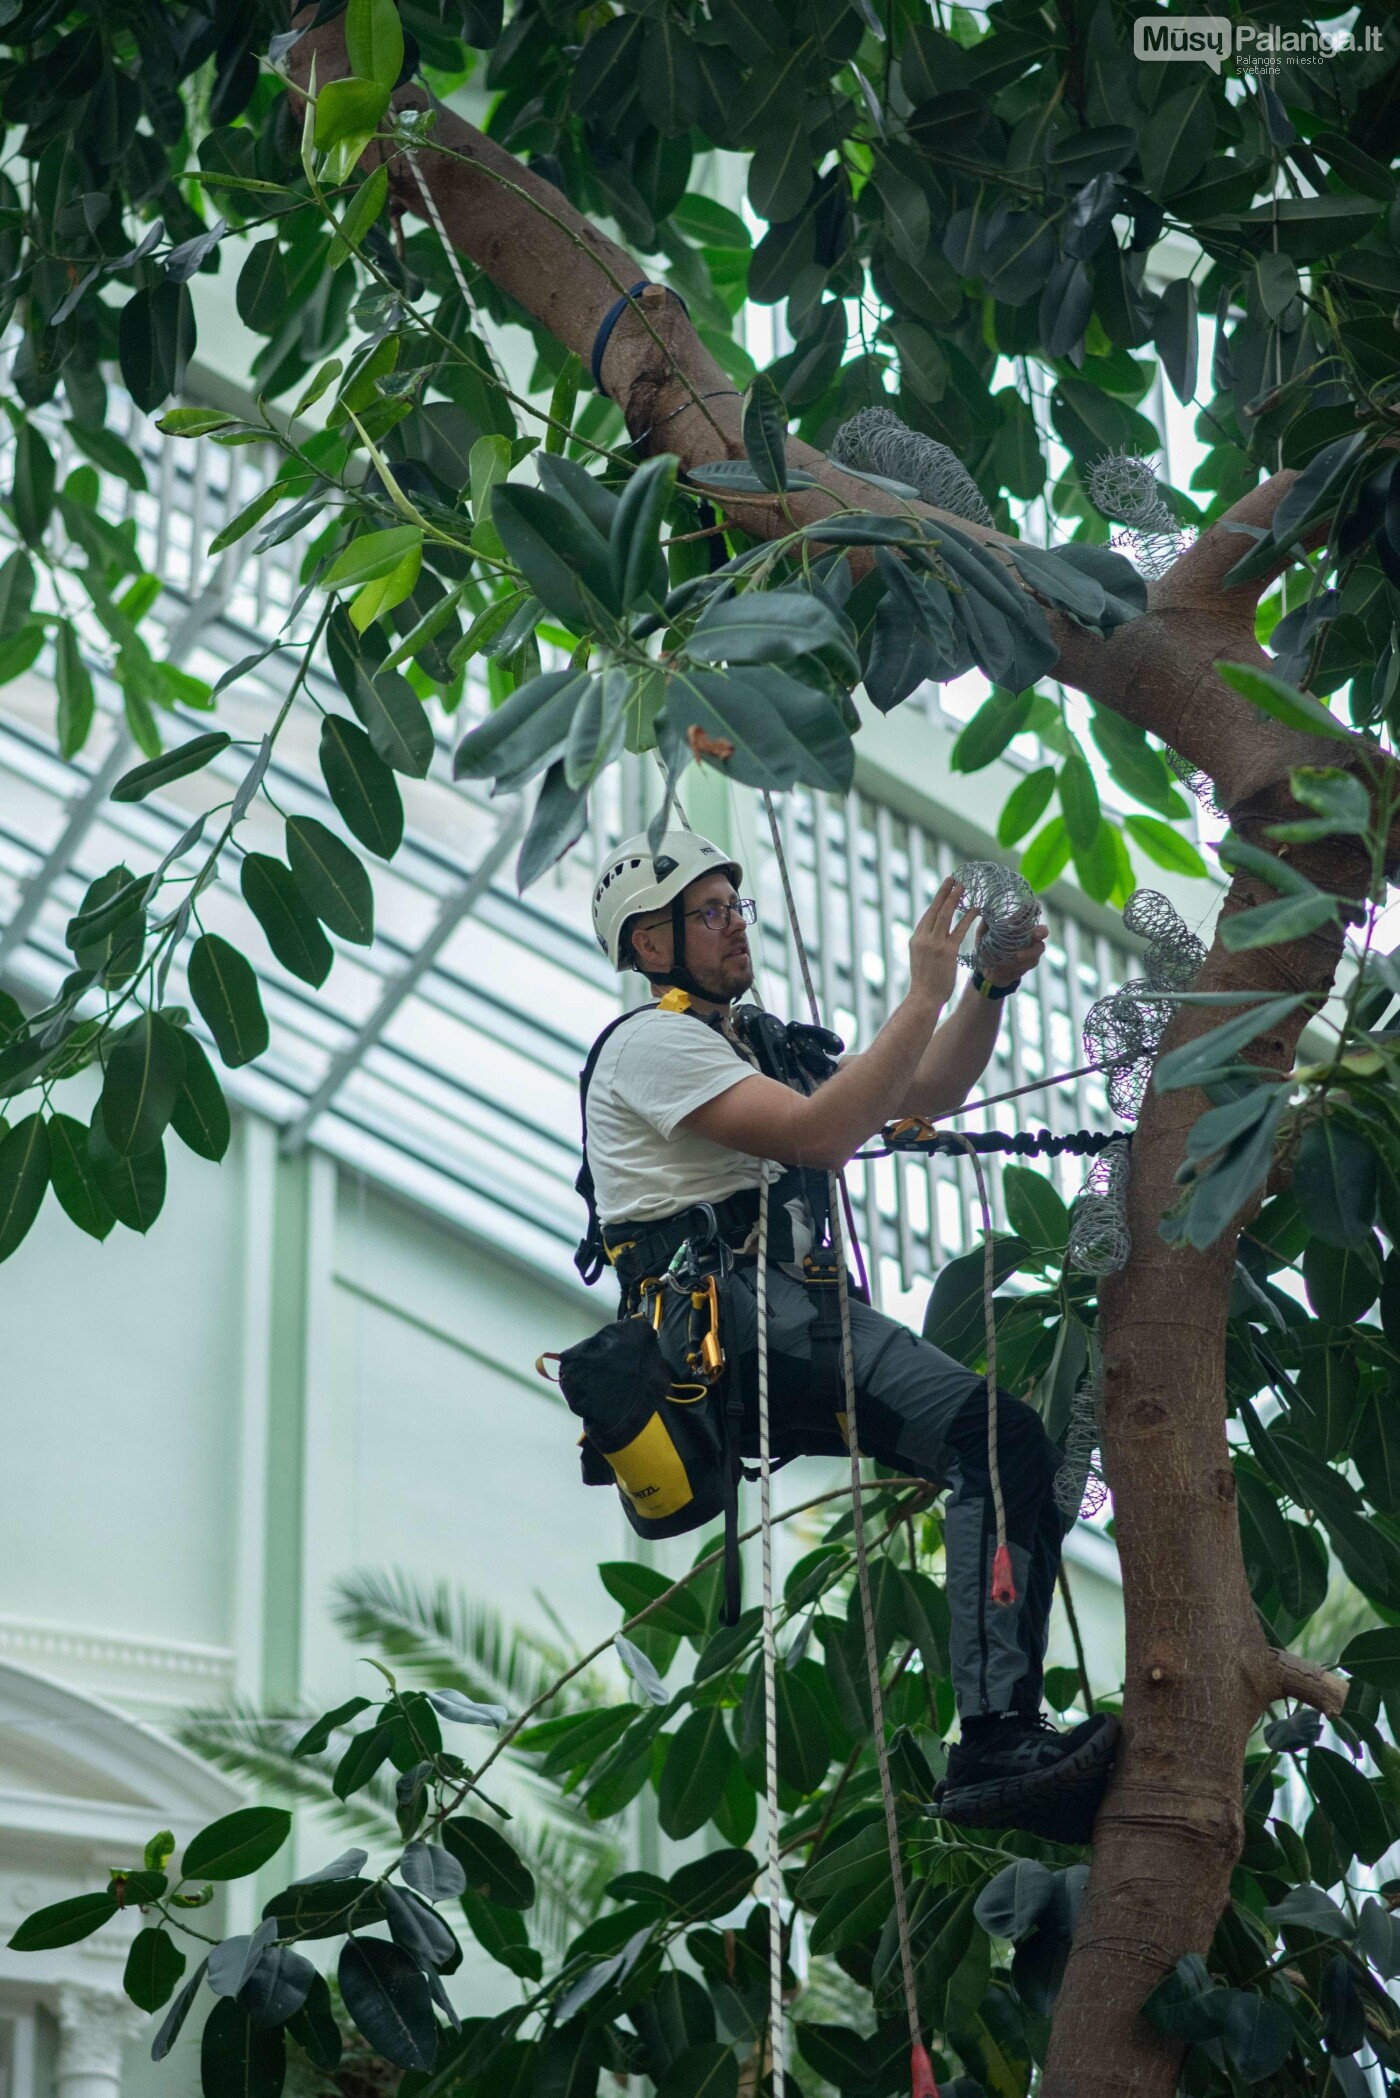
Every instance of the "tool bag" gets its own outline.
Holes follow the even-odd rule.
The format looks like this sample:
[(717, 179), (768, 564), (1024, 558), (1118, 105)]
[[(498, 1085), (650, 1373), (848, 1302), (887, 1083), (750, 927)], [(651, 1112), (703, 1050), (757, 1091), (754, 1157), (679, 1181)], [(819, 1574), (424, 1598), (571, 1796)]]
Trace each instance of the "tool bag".
[(584, 1483), (615, 1483), (631, 1526), (642, 1537), (667, 1538), (702, 1526), (725, 1512), (728, 1496), (725, 1425), (720, 1387), (703, 1382), (674, 1382), (648, 1317), (620, 1319), (560, 1353), (558, 1360), (559, 1384), (568, 1405), (583, 1424), (582, 1463)]

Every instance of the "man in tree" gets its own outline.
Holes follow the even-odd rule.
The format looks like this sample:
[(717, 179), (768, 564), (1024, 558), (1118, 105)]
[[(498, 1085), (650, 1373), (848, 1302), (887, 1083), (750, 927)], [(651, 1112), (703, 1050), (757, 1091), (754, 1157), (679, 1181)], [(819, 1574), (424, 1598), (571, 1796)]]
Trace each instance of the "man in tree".
[[(709, 840), (674, 830), (652, 852), (644, 836), (624, 841), (602, 867), (593, 898), (593, 928), (614, 966), (645, 975), (660, 1000), (609, 1028), (586, 1080), (587, 1142), (603, 1239), (630, 1305), (643, 1278), (662, 1274), (709, 1207), (738, 1258), (728, 1317), (752, 1434), (757, 1326), (753, 1300), (760, 1181), (769, 1178), (768, 1341), (777, 1448), (791, 1454), (840, 1454), (843, 1398), (834, 1262), (822, 1246), (829, 1180), (885, 1122), (903, 1115), (936, 1116), (961, 1106), (991, 1059), (1004, 1002), (1045, 953), (1044, 923), (1008, 962), (973, 968), (970, 986), (954, 1005), (959, 949), (974, 920), (954, 879), (945, 880), (909, 939), (909, 990), (866, 1050), (833, 1064), (808, 1029), (755, 1029), (742, 1000), (755, 981), (747, 934), (756, 906), (738, 893), (743, 870)], [(945, 1527), (952, 1673), (963, 1732), (951, 1753), (941, 1804), (945, 1818), (976, 1826), (1018, 1826), (1059, 1841), (1087, 1841), (1112, 1759), (1118, 1723), (1100, 1714), (1063, 1736), (1040, 1715), (1043, 1657), (1064, 1527), (1052, 1488), (1060, 1454), (1029, 1405), (1002, 1393), (995, 1437), (1015, 1592), (1000, 1602), (985, 1381), (864, 1302), (851, 1303), (859, 1443), (886, 1465), (952, 1486)], [(683, 1369), (686, 1298), (675, 1296), (660, 1329), (672, 1369)]]

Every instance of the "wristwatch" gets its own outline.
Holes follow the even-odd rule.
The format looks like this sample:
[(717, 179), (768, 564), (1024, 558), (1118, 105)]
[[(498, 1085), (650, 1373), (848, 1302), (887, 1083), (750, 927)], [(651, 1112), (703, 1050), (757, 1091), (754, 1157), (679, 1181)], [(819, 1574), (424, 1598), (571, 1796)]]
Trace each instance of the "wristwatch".
[(993, 985), (974, 967), (971, 978), (972, 987), (978, 995), (990, 1001), (1002, 1001), (1019, 989), (1022, 978), (1005, 985)]

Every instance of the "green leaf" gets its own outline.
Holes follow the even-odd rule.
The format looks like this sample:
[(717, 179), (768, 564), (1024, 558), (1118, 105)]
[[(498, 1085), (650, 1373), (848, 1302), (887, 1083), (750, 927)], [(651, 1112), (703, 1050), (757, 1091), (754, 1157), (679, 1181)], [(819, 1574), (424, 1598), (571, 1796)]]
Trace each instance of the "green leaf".
[(1400, 1693), (1400, 1627), (1383, 1626), (1359, 1634), (1350, 1641), (1341, 1654), (1339, 1665), (1360, 1680), (1371, 1685), (1388, 1697)]
[(162, 1138), (184, 1081), (184, 1033), (159, 1014), (147, 1011), (121, 1031), (108, 1057), (102, 1093), (102, 1123), (109, 1144), (127, 1158), (152, 1150)]
[(949, 767), (953, 772), (970, 773), (982, 769), (1002, 754), (1014, 737), (1024, 729), (1031, 713), (1034, 695), (1030, 692), (1014, 693), (997, 687), (960, 732), (949, 756)]
[(1003, 1169), (1002, 1186), (1008, 1221), (1013, 1232), (1031, 1247), (1059, 1253), (1066, 1245), (1069, 1231), (1069, 1211), (1047, 1174), (1018, 1166), (1008, 1166)]
[(997, 842), (1005, 848), (1014, 844), (1032, 828), (1042, 815), (1054, 791), (1056, 776), (1055, 769), (1047, 765), (1038, 768), (1023, 779), (1013, 788), (1004, 805), (997, 826)]
[(196, 737), (163, 753), (159, 758), (145, 762), (122, 775), (112, 790), (111, 799), (121, 802), (138, 802), (165, 785), (200, 770), (231, 743), (232, 739), (227, 731), (212, 731)]
[(231, 1139), (231, 1120), (228, 1105), (216, 1075), (201, 1044), (192, 1033), (183, 1035), (185, 1057), (182, 1087), (171, 1114), (171, 1126), (184, 1144), (197, 1155), (218, 1163), (225, 1156)]
[(1058, 793), (1072, 850), (1087, 853), (1095, 844), (1101, 821), (1100, 805), (1091, 770), (1084, 758), (1075, 752), (1064, 760), (1058, 779)]
[(201, 2038), (200, 2063), (200, 2085), (203, 2098), (280, 2098), (285, 2072), (285, 2038), (280, 2028), (258, 2029), (245, 2007), (234, 1998), (220, 1997), (209, 2014)]
[(27, 1235), (38, 1214), (50, 1179), (50, 1139), (44, 1116), (36, 1112), (19, 1121), (0, 1141), (0, 1261), (7, 1260)]
[(291, 1814), (284, 1809), (256, 1806), (238, 1810), (206, 1826), (187, 1844), (180, 1866), (185, 1879), (223, 1881), (245, 1877), (259, 1869), (281, 1848), (291, 1830)]
[[(924, 1319), (923, 1337), (960, 1361), (981, 1354), (984, 1341), (984, 1250), (981, 1246), (947, 1263), (937, 1277)], [(1020, 1267), (1032, 1250), (1019, 1236), (994, 1240), (993, 1257), (993, 1283), (995, 1289)]]
[(1148, 743), (1144, 732), (1107, 707), (1095, 711), (1090, 720), (1093, 738), (1106, 759), (1112, 777), (1131, 794), (1165, 817), (1185, 814), (1187, 806), (1177, 790), (1162, 754)]
[(249, 852), (242, 862), (240, 881), (243, 896), (263, 930), (274, 955), (293, 975), (319, 988), (333, 965), (333, 950), (314, 912), (303, 897), (291, 869), (272, 856)]
[[(326, 268), (333, 272), (360, 250), (365, 237), (381, 216), (388, 196), (387, 168), (381, 165), (370, 173), (355, 193), (344, 213), (327, 255)], [(320, 387), (298, 402), (297, 412), (301, 413), (333, 383), (341, 368), (338, 360), (323, 368)]]
[(549, 411), (550, 422), (545, 435), (545, 452), (551, 454), (562, 454), (572, 424), (583, 375), (583, 364), (576, 351), (569, 350), (561, 367), (552, 392)]
[(191, 997), (213, 1036), (223, 1063), (231, 1069), (253, 1061), (266, 1050), (270, 1036), (255, 972), (244, 956), (219, 934), (205, 934), (195, 941), (188, 961), (188, 980)]
[(495, 1828), (475, 1817), (458, 1815), (444, 1823), (440, 1831), (442, 1843), (465, 1869), (470, 1890), (497, 1907), (524, 1912), (534, 1905), (536, 1894), (535, 1879), (512, 1845)]
[(316, 2068), (332, 2076), (340, 2064), (342, 2050), (341, 2033), (335, 2017), (328, 1986), (323, 1976), (317, 1974), (311, 1984), (305, 2002), (287, 2021), (286, 2030)]
[(1301, 996), (1289, 996), (1263, 1001), (1160, 1058), (1154, 1070), (1154, 1088), (1163, 1092), (1202, 1083), (1206, 1074), (1232, 1062), (1252, 1042), (1281, 1025), (1304, 1001)]
[(1223, 946), (1234, 953), (1302, 938), (1326, 925), (1338, 923), (1339, 909), (1335, 898), (1321, 893), (1280, 897), (1278, 901), (1231, 914), (1221, 918), (1218, 935)]
[(422, 701), (405, 678), (393, 671), (370, 672), (361, 664), (348, 695), (377, 755), (391, 768), (410, 777), (423, 779), (429, 773), (435, 747), (432, 725)]
[(278, 482), (263, 489), (216, 534), (210, 543), (209, 554), (211, 558), (221, 553), (245, 536), (286, 494), (286, 488)]
[(113, 1149), (102, 1126), (100, 1100), (88, 1131), (88, 1161), (101, 1194), (121, 1224), (144, 1235), (152, 1227), (163, 1207), (167, 1184), (167, 1170), (163, 1144), (129, 1157)]
[(617, 613), (622, 610), (608, 543), (579, 513), (540, 489), (510, 482), (493, 487), (490, 519), (508, 555), (538, 598), (575, 633), (591, 632), (600, 611)]
[(137, 405), (149, 415), (183, 385), (186, 368), (196, 345), (196, 323), (189, 286), (166, 279), (152, 288), (135, 291), (122, 309), (118, 327), (119, 356), (122, 376)]
[(363, 1696), (356, 1696), (318, 1718), (297, 1741), (290, 1753), (296, 1757), (322, 1753), (336, 1731), (370, 1708), (371, 1701)]
[(337, 147), (342, 148), (342, 161), (353, 165), (376, 130), (389, 106), (390, 90), (374, 79), (352, 75), (329, 82), (317, 92), (313, 140), (317, 153), (326, 153)]
[(93, 681), (82, 659), (78, 637), (70, 622), (64, 619), (59, 621), (55, 637), (55, 673), (58, 696), (57, 731), (60, 753), (71, 760), (84, 746), (94, 718), (95, 704)]
[(71, 1116), (55, 1112), (49, 1117), (50, 1173), (55, 1195), (71, 1221), (90, 1236), (102, 1242), (115, 1226), (116, 1218), (95, 1177), (88, 1155), (88, 1129)]
[(1376, 1300), (1379, 1293), (1379, 1264), (1375, 1256), (1374, 1239), (1358, 1247), (1344, 1249), (1331, 1246), (1319, 1238), (1310, 1239), (1303, 1256), (1303, 1276), (1308, 1300), (1316, 1314), (1330, 1325), (1348, 1325), (1360, 1319)]
[(1292, 1191), (1314, 1235), (1333, 1246), (1350, 1248), (1369, 1243), (1378, 1200), (1378, 1166), (1374, 1149), (1354, 1130), (1332, 1114), (1309, 1122), (1294, 1159)]
[(1318, 813), (1315, 820), (1270, 826), (1269, 835), (1283, 842), (1308, 842), (1315, 838), (1339, 834), (1366, 836), (1371, 828), (1371, 800), (1367, 789), (1355, 775), (1337, 768), (1302, 767), (1294, 769), (1289, 776), (1295, 797)]
[(516, 884), (522, 893), (578, 842), (587, 819), (587, 788), (570, 788), (562, 761), (556, 761), (546, 773), (516, 862)]
[(355, 587), (390, 576), (408, 553), (421, 549), (423, 537), (421, 529), (413, 525), (401, 525), (360, 534), (337, 556), (322, 579), (324, 588)]
[(346, 51), (353, 74), (373, 81), (389, 93), (395, 88), (404, 62), (404, 37), (395, 0), (349, 0), (345, 18)]
[(53, 455), (35, 423), (27, 417), (20, 422), (16, 437), (14, 475), (11, 492), (15, 523), (23, 539), (31, 545), (40, 544), (53, 509), (56, 477)]
[(34, 570), (27, 554), (17, 548), (0, 567), (0, 641), (10, 641), (23, 629), (29, 617), (34, 589)]
[(369, 1782), (387, 1759), (396, 1736), (393, 1720), (382, 1720), (377, 1724), (353, 1735), (340, 1757), (333, 1774), (332, 1788), (336, 1797), (343, 1800), (349, 1798)]
[(1199, 357), (1198, 298), (1194, 282), (1182, 276), (1167, 285), (1161, 297), (1154, 326), (1154, 339), (1164, 370), (1179, 401), (1186, 406), (1195, 394)]
[(646, 462), (632, 477), (619, 500), (609, 528), (609, 542), (618, 598), (624, 610), (631, 610), (651, 600), (664, 599), (667, 587), (667, 572), (660, 541), (661, 528), (674, 494), (677, 462), (672, 455), (661, 455)]
[(854, 751), (849, 731), (827, 696), (770, 665), (734, 668), (726, 673), (678, 668), (668, 683), (664, 713), (665, 724), (678, 733), (697, 726), (715, 743), (733, 745), (730, 755), (711, 754), (734, 781), (775, 790), (802, 783), (829, 792), (845, 792), (854, 771)]
[(35, 1951), (56, 1949), (85, 1939), (118, 1912), (118, 1901), (114, 1892), (106, 1890), (72, 1897), (34, 1912), (23, 1919), (8, 1942), (9, 1948), (18, 1951)]
[[(830, 1764), (831, 1748), (816, 1697), (801, 1668), (783, 1667), (778, 1670), (775, 1688), (778, 1769), (782, 1781), (805, 1796), (815, 1790)], [(761, 1658), (752, 1665), (746, 1682), (737, 1725), (741, 1756), (750, 1764), (750, 1776), (756, 1763), (761, 1769), (764, 1733), (764, 1684)]]
[(742, 427), (745, 454), (752, 469), (765, 491), (780, 492), (787, 488), (786, 434), (787, 410), (781, 395), (769, 375), (759, 372), (744, 397)]
[(1155, 818), (1129, 813), (1123, 817), (1123, 826), (1131, 838), (1160, 866), (1172, 872), (1188, 876), (1203, 877), (1208, 873), (1206, 864), (1196, 847), (1182, 832)]
[(1306, 1781), (1340, 1841), (1365, 1864), (1374, 1864), (1389, 1847), (1391, 1840), (1389, 1826), (1378, 1791), (1344, 1755), (1317, 1745), (1308, 1751), (1306, 1762)]
[(371, 944), (374, 930), (374, 899), (370, 877), (362, 862), (330, 829), (313, 817), (291, 817), (286, 824), (286, 856), (304, 901), (332, 932), (359, 945)]
[(717, 2041), (689, 2048), (672, 2061), (656, 2087), (656, 2098), (739, 2098), (739, 2065), (733, 2046)]
[(846, 647), (845, 629), (836, 613), (808, 592), (754, 590), (709, 606), (682, 646), (682, 653), (698, 663), (768, 663), (789, 661), (829, 646)]
[(676, 1841), (695, 1834), (709, 1822), (721, 1804), (736, 1759), (727, 1734), (724, 1710), (715, 1705), (692, 1712), (671, 1740), (661, 1777), (658, 1812), (661, 1829)]
[(1020, 872), (1035, 891), (1044, 892), (1063, 872), (1071, 857), (1071, 847), (1067, 828), (1062, 817), (1053, 817), (1037, 834), (1022, 854)]
[(112, 430), (105, 426), (89, 426), (80, 421), (70, 419), (65, 427), (68, 436), (77, 447), (101, 469), (119, 479), (138, 493), (148, 492), (148, 482), (144, 467), (136, 453)]
[(379, 757), (365, 731), (339, 715), (327, 715), (321, 724), (320, 765), (331, 799), (350, 832), (371, 851), (388, 861), (402, 842), (404, 819), (403, 802), (392, 771)]
[(130, 1998), (142, 2011), (153, 2012), (167, 2002), (186, 1968), (186, 1957), (162, 1926), (142, 1928), (133, 1940), (128, 1953), (122, 1984)]
[(1283, 2005), (1252, 1992), (1232, 1989), (1225, 1993), (1220, 2035), (1232, 2066), (1247, 2083), (1257, 2083), (1277, 2072), (1291, 2052), (1295, 2037), (1293, 2023)]
[(735, 1848), (712, 1852), (683, 1866), (669, 1878), (667, 1884), (670, 1897), (679, 1913), (688, 1920), (701, 1921), (725, 1915), (749, 1894), (758, 1870), (758, 1860), (747, 1850)]
[[(672, 1586), (670, 1579), (655, 1568), (630, 1561), (603, 1562), (598, 1568), (599, 1577), (608, 1594), (632, 1617)], [(704, 1609), (693, 1589), (681, 1589), (665, 1603), (651, 1612), (645, 1622), (656, 1629), (685, 1636), (703, 1636), (707, 1624)]]
[(1215, 666), (1225, 682), (1263, 711), (1293, 730), (1350, 741), (1352, 732), (1320, 702), (1273, 674), (1245, 664), (1222, 661)]
[(1027, 1937), (1046, 1914), (1056, 1897), (1056, 1875), (1045, 1865), (1032, 1859), (1018, 1859), (1004, 1867), (983, 1887), (974, 1904), (975, 1919), (989, 1935), (1015, 1943)]

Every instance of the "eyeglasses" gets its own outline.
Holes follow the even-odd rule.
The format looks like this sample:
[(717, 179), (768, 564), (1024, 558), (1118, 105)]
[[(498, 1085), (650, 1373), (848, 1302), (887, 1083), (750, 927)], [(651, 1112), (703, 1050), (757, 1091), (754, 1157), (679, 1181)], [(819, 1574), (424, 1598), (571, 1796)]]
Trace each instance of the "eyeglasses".
[[(740, 898), (727, 902), (716, 901), (683, 914), (686, 918), (697, 919), (711, 932), (721, 932), (727, 929), (732, 918), (737, 918), (742, 924), (751, 925), (756, 922), (757, 912), (756, 901), (748, 898)], [(662, 928), (670, 922), (669, 915), (644, 921), (647, 929)]]
[(755, 900), (748, 898), (739, 898), (729, 902), (712, 902), (698, 909), (684, 914), (687, 918), (698, 919), (710, 932), (721, 932), (727, 929), (733, 917), (747, 926), (756, 923), (757, 909)]

